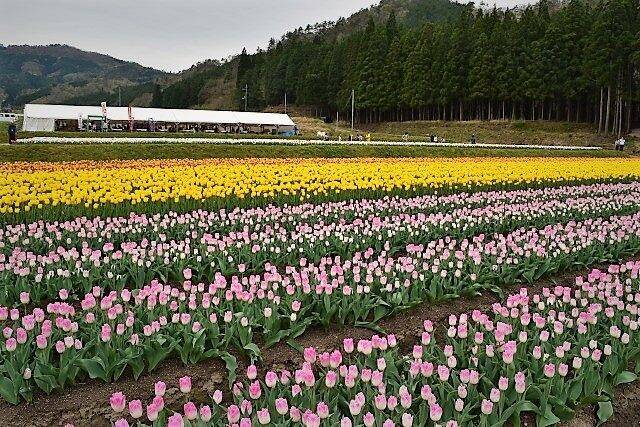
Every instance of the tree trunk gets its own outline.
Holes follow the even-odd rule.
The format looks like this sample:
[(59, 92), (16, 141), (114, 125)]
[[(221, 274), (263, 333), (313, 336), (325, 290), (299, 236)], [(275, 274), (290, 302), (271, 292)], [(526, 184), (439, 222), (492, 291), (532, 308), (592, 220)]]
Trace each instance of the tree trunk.
[(599, 119), (598, 130), (599, 134), (603, 132), (603, 117), (604, 97), (604, 87), (601, 86), (600, 95)]
[(605, 123), (605, 127), (604, 131), (607, 136), (609, 133), (610, 116), (611, 96), (611, 85), (608, 86), (607, 97), (606, 114)]

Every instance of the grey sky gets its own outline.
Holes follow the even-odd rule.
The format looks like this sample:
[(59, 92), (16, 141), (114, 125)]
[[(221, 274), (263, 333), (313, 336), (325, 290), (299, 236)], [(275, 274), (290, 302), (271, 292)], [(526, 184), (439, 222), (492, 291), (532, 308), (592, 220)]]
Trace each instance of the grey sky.
[[(226, 57), (239, 52), (245, 45), (250, 52), (258, 46), (265, 47), (271, 37), (278, 38), (287, 31), (311, 23), (337, 19), (378, 2), (373, 0), (107, 0), (0, 0), (2, 23), (0, 27), (0, 44), (68, 44), (79, 48), (108, 54), (123, 59), (136, 61), (148, 66), (171, 71), (182, 70), (201, 60)], [(484, 0), (486, 4), (510, 7), (531, 2), (530, 0)]]

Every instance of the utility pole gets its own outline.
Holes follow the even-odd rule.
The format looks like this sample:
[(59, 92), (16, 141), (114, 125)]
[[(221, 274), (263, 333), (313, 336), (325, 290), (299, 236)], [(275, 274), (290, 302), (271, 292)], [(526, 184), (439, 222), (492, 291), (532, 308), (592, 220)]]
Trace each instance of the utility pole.
[(285, 91), (284, 98), (284, 113), (287, 114), (287, 94)]
[(355, 91), (356, 90), (352, 89), (352, 107), (351, 122), (351, 126), (352, 130), (354, 129), (355, 117), (354, 118), (355, 106)]

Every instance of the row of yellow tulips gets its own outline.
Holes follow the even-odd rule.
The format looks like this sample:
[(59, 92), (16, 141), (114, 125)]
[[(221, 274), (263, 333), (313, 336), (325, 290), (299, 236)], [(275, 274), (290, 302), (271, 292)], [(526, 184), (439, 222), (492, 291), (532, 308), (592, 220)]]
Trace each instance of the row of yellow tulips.
[(496, 184), (506, 186), (540, 182), (562, 182), (613, 179), (633, 179), (640, 176), (640, 159), (536, 158), (486, 159), (363, 159), (215, 160), (191, 161), (178, 160), (152, 161), (4, 164), (0, 168), (0, 213), (20, 213), (53, 206), (82, 206), (93, 210), (106, 205), (155, 203), (228, 198), (240, 199), (257, 198), (293, 197), (303, 200), (319, 198), (343, 192), (362, 191), (390, 192), (422, 189), (487, 187)]

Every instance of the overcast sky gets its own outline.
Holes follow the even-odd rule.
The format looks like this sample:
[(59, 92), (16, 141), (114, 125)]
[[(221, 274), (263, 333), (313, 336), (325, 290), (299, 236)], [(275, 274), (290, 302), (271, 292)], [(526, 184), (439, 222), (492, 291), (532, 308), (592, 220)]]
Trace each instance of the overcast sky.
[[(0, 0), (2, 15), (0, 29), (0, 44), (68, 44), (86, 50), (96, 51), (164, 70), (177, 71), (187, 68), (199, 61), (211, 58), (219, 59), (237, 53), (245, 46), (250, 52), (258, 46), (265, 47), (271, 37), (278, 38), (289, 30), (312, 23), (336, 19), (378, 2), (371, 0), (107, 0)], [(486, 4), (508, 7), (529, 3), (531, 0), (485, 0)]]

